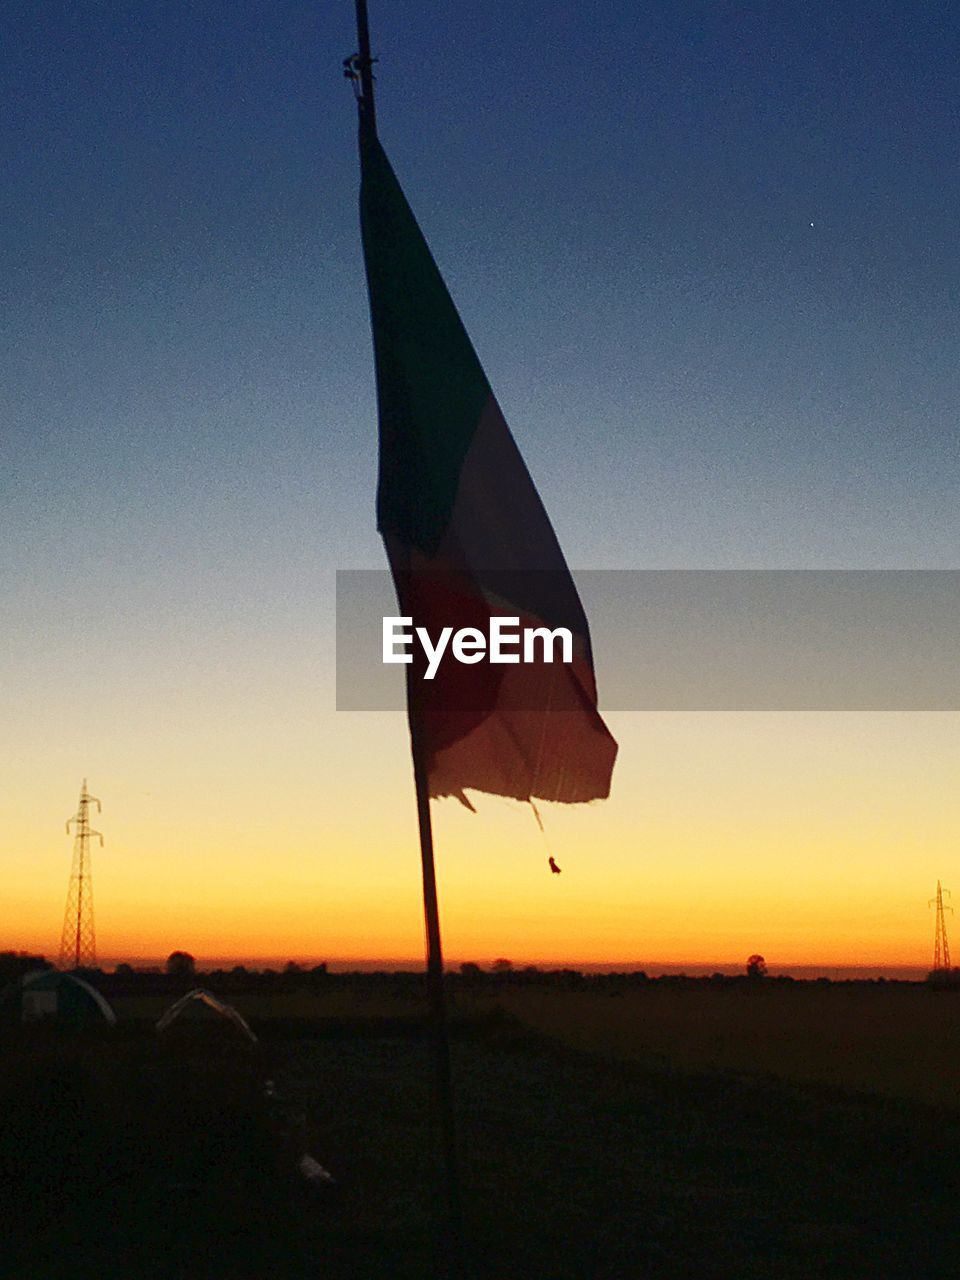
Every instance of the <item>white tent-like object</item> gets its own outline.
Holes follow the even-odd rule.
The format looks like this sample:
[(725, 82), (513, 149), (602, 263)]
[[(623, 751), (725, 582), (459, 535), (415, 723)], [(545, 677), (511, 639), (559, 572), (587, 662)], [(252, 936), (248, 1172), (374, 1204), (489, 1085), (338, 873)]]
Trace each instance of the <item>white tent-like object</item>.
[(116, 1024), (116, 1014), (100, 992), (78, 975), (49, 968), (45, 968), (26, 974), (4, 992), (3, 1005), (18, 1010), (18, 1021), (29, 1024), (48, 1020), (74, 1025)]
[(181, 1020), (185, 1022), (209, 1022), (223, 1019), (232, 1024), (240, 1034), (253, 1044), (258, 1043), (258, 1038), (237, 1009), (221, 1000), (205, 988), (195, 988), (174, 1002), (164, 1013), (155, 1026), (157, 1031), (162, 1033)]

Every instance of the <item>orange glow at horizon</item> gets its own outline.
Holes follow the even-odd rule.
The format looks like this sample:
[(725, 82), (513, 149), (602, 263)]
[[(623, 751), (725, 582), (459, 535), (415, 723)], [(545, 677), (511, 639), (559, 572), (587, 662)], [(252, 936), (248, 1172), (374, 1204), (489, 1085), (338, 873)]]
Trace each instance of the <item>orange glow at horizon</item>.
[[(927, 902), (939, 877), (948, 888), (959, 856), (960, 802), (954, 785), (960, 758), (958, 714), (663, 714), (620, 715), (609, 719), (622, 747), (610, 801), (588, 806), (544, 806), (546, 844), (527, 807), (480, 795), (474, 815), (451, 800), (433, 805), (445, 950), (448, 961), (536, 963), (711, 964), (741, 967), (748, 953), (760, 951), (772, 966), (929, 966), (935, 925)], [(56, 956), (72, 848), (61, 823), (73, 811), (83, 775), (103, 801), (104, 850), (94, 849), (93, 868), (98, 954), (117, 959), (157, 959), (178, 948), (202, 957), (360, 960), (417, 958), (424, 953), (419, 859), (406, 732), (400, 715), (329, 714), (314, 720), (290, 707), (250, 735), (238, 734), (236, 721), (190, 736), (176, 720), (133, 747), (113, 724), (80, 741), (23, 753), (1, 806), (7, 923), (0, 946)], [(552, 852), (564, 873), (551, 877), (545, 863)]]

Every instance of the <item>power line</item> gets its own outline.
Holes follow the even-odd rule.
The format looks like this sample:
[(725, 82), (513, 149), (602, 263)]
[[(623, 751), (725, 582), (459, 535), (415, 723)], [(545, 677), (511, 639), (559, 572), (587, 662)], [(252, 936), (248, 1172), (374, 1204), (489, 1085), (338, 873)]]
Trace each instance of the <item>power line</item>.
[(75, 827), (73, 856), (61, 939), (59, 963), (61, 969), (95, 968), (96, 964), (96, 949), (93, 906), (90, 842), (93, 837), (98, 838), (103, 847), (103, 834), (91, 829), (89, 821), (89, 806), (96, 803), (97, 813), (101, 812), (100, 800), (88, 793), (86, 780), (84, 778), (77, 813), (66, 822), (66, 830), (69, 835), (71, 824)]
[(950, 890), (942, 890), (938, 879), (935, 898), (928, 900), (928, 905), (936, 904), (935, 944), (934, 955), (934, 971), (950, 971), (951, 967), (949, 947), (945, 923), (945, 910), (953, 911), (951, 905), (945, 908), (943, 902), (943, 892), (950, 896)]

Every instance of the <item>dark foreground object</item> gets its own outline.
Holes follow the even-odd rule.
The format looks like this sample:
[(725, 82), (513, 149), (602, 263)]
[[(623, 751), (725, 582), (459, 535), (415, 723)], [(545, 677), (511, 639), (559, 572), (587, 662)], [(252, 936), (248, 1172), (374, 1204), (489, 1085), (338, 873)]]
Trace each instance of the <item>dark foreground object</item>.
[[(445, 1273), (485, 1280), (587, 1280), (591, 1277), (776, 1280), (815, 1276), (860, 1280), (951, 1277), (959, 1243), (960, 1117), (950, 1112), (759, 1082), (647, 1073), (577, 1055), (503, 1024), (454, 1044), (467, 1228), (465, 1256)], [(436, 1273), (436, 1166), (430, 1112), (428, 1045), (417, 1039), (362, 1037), (290, 1041), (270, 1046), (265, 1059), (165, 1051), (147, 1036), (57, 1040), (0, 1048), (0, 1271), (18, 1280), (117, 1277), (197, 1280), (428, 1277)], [(335, 1187), (311, 1186), (294, 1168), (302, 1140), (337, 1179)], [(282, 1107), (264, 1102), (263, 1069), (275, 1080)]]

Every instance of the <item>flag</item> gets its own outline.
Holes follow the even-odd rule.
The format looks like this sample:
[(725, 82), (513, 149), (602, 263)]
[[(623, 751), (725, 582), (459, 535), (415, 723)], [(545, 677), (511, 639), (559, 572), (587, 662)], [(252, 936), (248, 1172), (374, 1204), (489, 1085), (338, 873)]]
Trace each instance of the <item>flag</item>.
[(574, 638), (571, 663), (548, 662), (538, 649), (538, 660), (507, 665), (445, 661), (432, 681), (424, 679), (424, 661), (416, 656), (408, 668), (408, 713), (415, 742), (424, 754), (431, 796), (464, 796), (469, 789), (524, 800), (580, 802), (607, 797), (617, 746), (599, 714), (588, 623), (580, 599), (541, 501), (429, 249), (377, 137), (361, 129), (361, 224), (375, 351), (380, 443), (377, 514), (403, 615), (435, 637), (443, 626), (474, 627), (487, 634), (491, 617), (516, 617), (522, 627), (567, 628)]

